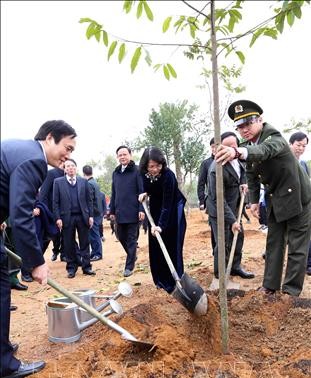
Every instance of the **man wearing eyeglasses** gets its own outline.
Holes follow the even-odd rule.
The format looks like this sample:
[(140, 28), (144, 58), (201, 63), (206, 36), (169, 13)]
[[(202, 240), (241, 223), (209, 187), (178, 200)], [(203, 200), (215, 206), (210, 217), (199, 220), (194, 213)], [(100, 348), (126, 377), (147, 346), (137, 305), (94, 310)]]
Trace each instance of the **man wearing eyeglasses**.
[[(310, 180), (291, 151), (286, 140), (282, 137), (281, 133), (263, 120), (261, 107), (252, 101), (240, 100), (231, 104), (228, 110), (228, 115), (234, 122), (236, 129), (246, 142), (243, 146), (237, 148), (220, 145), (215, 156), (216, 162), (224, 164), (236, 158), (246, 161), (246, 172), (251, 204), (251, 213), (259, 219), (259, 205), (260, 183), (265, 186), (268, 223), (268, 232), (266, 244), (266, 255), (263, 285), (259, 290), (266, 294), (273, 294), (278, 290), (297, 297), (302, 291), (306, 268), (308, 244), (310, 239), (311, 225), (311, 189)], [(282, 284), (282, 271), (286, 245), (288, 241), (288, 255), (285, 276)]]

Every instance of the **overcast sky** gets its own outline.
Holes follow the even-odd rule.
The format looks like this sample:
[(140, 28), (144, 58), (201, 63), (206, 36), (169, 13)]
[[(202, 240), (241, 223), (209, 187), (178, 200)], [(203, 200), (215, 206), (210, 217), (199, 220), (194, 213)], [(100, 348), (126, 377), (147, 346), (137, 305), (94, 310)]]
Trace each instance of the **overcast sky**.
[[(148, 124), (148, 116), (153, 108), (158, 109), (159, 103), (181, 101), (186, 98), (191, 103), (197, 103), (203, 112), (209, 110), (209, 99), (207, 91), (200, 90), (196, 86), (203, 83), (200, 75), (201, 65), (194, 64), (182, 56), (182, 48), (176, 52), (174, 48), (154, 48), (150, 50), (154, 62), (171, 62), (178, 73), (178, 79), (169, 82), (140, 62), (135, 74), (131, 75), (128, 59), (120, 66), (115, 55), (107, 63), (107, 50), (94, 40), (88, 41), (85, 37), (86, 24), (78, 24), (80, 17), (90, 17), (101, 23), (114, 34), (129, 39), (158, 42), (190, 42), (188, 35), (161, 34), (161, 25), (166, 16), (191, 12), (180, 2), (149, 2), (157, 18), (153, 24), (144, 20), (137, 21), (134, 13), (126, 16), (122, 10), (123, 2), (61, 1), (1, 1), (1, 129), (2, 139), (14, 137), (31, 139), (43, 122), (52, 119), (63, 119), (74, 127), (78, 134), (77, 149), (73, 156), (81, 167), (87, 160), (99, 158), (100, 152), (111, 154), (124, 139), (134, 139)], [(248, 88), (244, 93), (231, 99), (247, 98), (259, 103), (264, 110), (265, 120), (280, 129), (293, 118), (297, 120), (311, 117), (310, 89), (311, 85), (310, 62), (311, 7), (303, 7), (303, 18), (290, 29), (286, 26), (287, 31), (276, 41), (264, 38), (247, 51), (242, 83)], [(253, 27), (265, 18), (266, 2), (248, 2), (246, 22)], [(305, 157), (311, 158), (310, 145)], [(189, 2), (197, 5), (202, 2)]]

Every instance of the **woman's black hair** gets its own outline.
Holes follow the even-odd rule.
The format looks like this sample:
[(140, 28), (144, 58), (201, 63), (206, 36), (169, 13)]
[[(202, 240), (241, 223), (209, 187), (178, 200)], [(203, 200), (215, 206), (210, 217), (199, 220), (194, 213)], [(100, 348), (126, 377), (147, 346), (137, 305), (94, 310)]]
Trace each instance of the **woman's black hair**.
[(139, 168), (140, 172), (145, 173), (148, 171), (147, 166), (148, 168), (148, 163), (151, 159), (152, 160), (162, 165), (162, 172), (165, 168), (166, 170), (167, 165), (165, 157), (163, 153), (158, 147), (151, 146), (147, 148), (146, 148), (143, 153), (139, 163)]

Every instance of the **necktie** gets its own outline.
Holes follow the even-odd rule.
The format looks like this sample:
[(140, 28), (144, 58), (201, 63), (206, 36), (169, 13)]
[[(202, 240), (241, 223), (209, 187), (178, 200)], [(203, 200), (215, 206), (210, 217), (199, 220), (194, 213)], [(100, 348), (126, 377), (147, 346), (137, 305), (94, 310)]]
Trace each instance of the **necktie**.
[(71, 185), (74, 185), (74, 178), (70, 177), (69, 180)]

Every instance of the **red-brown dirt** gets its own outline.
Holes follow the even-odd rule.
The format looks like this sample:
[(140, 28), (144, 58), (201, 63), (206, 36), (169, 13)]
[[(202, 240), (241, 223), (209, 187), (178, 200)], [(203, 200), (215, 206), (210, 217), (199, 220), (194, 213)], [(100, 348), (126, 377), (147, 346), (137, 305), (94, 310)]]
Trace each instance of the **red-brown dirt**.
[[(243, 265), (247, 270), (255, 272), (256, 278), (248, 281), (234, 276), (233, 281), (240, 283), (240, 290), (229, 290), (228, 295), (229, 323), (229, 354), (222, 354), (221, 322), (218, 293), (208, 290), (213, 278), (209, 228), (206, 222), (206, 215), (196, 209), (191, 211), (187, 218), (188, 225), (184, 250), (185, 271), (196, 280), (208, 294), (209, 305), (207, 314), (198, 318), (191, 314), (172, 297), (162, 290), (156, 289), (152, 281), (148, 265), (147, 238), (141, 231), (138, 258), (135, 273), (126, 280), (133, 286), (133, 297), (118, 299), (124, 310), (123, 315), (113, 315), (109, 318), (141, 340), (147, 341), (157, 346), (152, 351), (141, 350), (129, 342), (123, 340), (119, 334), (99, 322), (81, 332), (80, 340), (72, 344), (53, 343), (48, 340), (48, 323), (45, 306), (49, 299), (59, 295), (53, 288), (40, 286), (36, 283), (30, 283), (27, 292), (12, 291), (12, 302), (18, 306), (18, 310), (12, 313), (11, 340), (20, 344), (17, 357), (27, 360), (44, 359), (47, 363), (46, 368), (35, 376), (42, 378), (81, 377), (145, 378), (166, 377), (269, 378), (285, 377), (292, 378), (311, 377), (311, 277), (306, 276), (304, 289), (299, 299), (280, 294), (271, 298), (255, 291), (261, 285), (264, 265), (261, 255), (265, 245), (265, 235), (259, 230), (257, 221), (251, 217), (251, 224), (245, 224), (245, 237)], [(83, 276), (80, 270), (74, 279), (67, 279), (64, 262), (50, 262), (51, 250), (46, 257), (55, 280), (68, 289), (91, 288), (100, 293), (111, 293), (116, 290), (118, 283), (124, 279), (122, 275), (125, 258), (122, 248), (105, 223), (104, 259), (93, 264), (96, 273), (95, 277)]]

